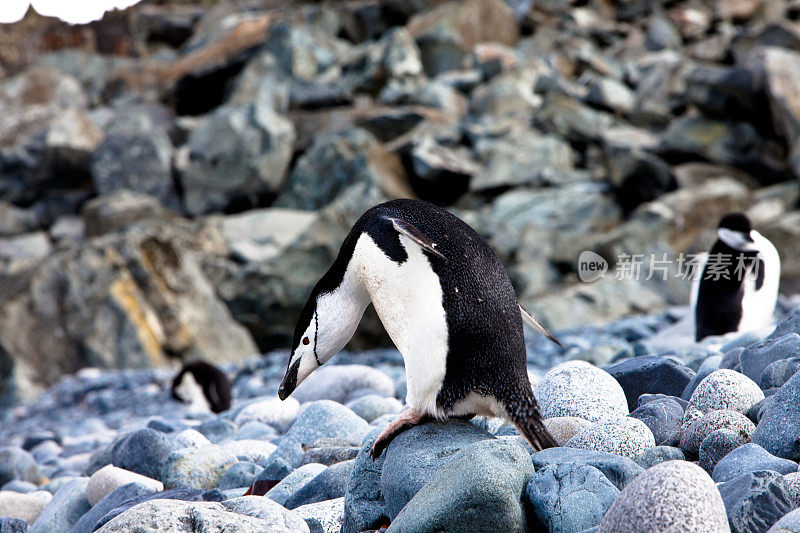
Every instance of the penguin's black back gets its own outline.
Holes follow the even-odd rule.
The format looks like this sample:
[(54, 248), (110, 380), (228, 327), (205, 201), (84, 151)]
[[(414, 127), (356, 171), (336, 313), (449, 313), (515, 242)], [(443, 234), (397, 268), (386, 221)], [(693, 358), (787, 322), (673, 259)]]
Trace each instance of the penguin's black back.
[(214, 365), (201, 361), (195, 361), (184, 365), (172, 382), (171, 393), (174, 399), (180, 400), (176, 390), (186, 373), (190, 373), (201, 387), (204, 395), (208, 401), (212, 412), (219, 413), (225, 411), (230, 408), (232, 398), (230, 381), (226, 375)]
[(440, 280), (448, 330), (448, 348), (445, 379), (436, 399), (439, 406), (447, 412), (471, 391), (494, 395), (499, 401), (516, 403), (524, 390), (530, 391), (527, 373), (526, 356), (522, 321), (515, 293), (505, 269), (488, 243), (471, 227), (450, 213), (432, 204), (418, 200), (402, 199), (387, 202), (374, 207), (360, 217), (345, 240), (335, 263), (315, 287), (315, 291), (324, 292), (335, 289), (341, 281), (360, 235), (365, 231), (389, 258), (402, 264), (408, 257), (397, 232), (387, 218), (397, 218), (411, 223), (437, 244), (437, 248), (448, 260), (442, 259), (426, 251), (431, 267)]
[[(736, 271), (740, 255), (744, 257), (749, 269), (757, 268), (756, 290), (763, 285), (764, 265), (755, 252), (742, 252), (734, 249), (718, 239), (710, 250), (708, 259), (704, 267), (698, 290), (695, 313), (696, 329), (696, 342), (708, 336), (725, 334), (737, 330), (743, 314), (742, 306), (744, 294), (744, 273)], [(717, 270), (721, 275), (717, 280), (709, 276), (710, 265), (715, 259), (720, 266)]]

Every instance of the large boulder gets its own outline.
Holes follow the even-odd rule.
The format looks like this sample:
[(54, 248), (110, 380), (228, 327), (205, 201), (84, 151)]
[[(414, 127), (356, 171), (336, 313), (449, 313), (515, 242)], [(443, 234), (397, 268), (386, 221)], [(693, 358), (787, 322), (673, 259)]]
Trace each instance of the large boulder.
[(795, 462), (773, 456), (761, 447), (753, 443), (749, 443), (738, 447), (726, 455), (718, 462), (713, 470), (712, 479), (718, 483), (729, 481), (747, 473), (765, 470), (771, 470), (783, 474), (787, 474), (798, 471), (798, 466)]
[(781, 336), (772, 335), (763, 341), (747, 346), (740, 356), (742, 372), (755, 381), (760, 381), (764, 372), (771, 363), (800, 355), (800, 335), (794, 331)]
[(800, 460), (800, 373), (797, 373), (781, 387), (763, 413), (752, 437), (753, 442), (761, 446), (773, 455), (795, 461)]
[(396, 437), (387, 448), (381, 475), (381, 488), (389, 517), (394, 518), (422, 487), (428, 483), (460, 450), (474, 443), (493, 438), (489, 433), (467, 422), (445, 421), (419, 425), (405, 431)]
[(390, 522), (385, 506), (384, 498), (381, 489), (382, 470), (386, 454), (381, 454), (374, 462), (370, 455), (371, 449), (382, 428), (376, 428), (370, 430), (363, 440), (348, 481), (344, 502), (344, 513), (341, 533), (359, 533), (365, 530), (378, 528)]
[(654, 533), (667, 530), (686, 532), (701, 531), (727, 533), (729, 529), (723, 501), (713, 481), (701, 468), (686, 461), (676, 460), (658, 464), (647, 470), (625, 488), (605, 515), (597, 530), (598, 533)]
[(796, 505), (789, 495), (786, 484), (781, 474), (773, 471), (765, 470), (746, 473), (725, 483), (719, 484), (719, 490), (725, 505), (731, 532), (736, 533), (742, 533), (752, 531), (763, 531), (769, 528), (779, 519), (794, 509)]
[(216, 230), (202, 222), (193, 223), (179, 220), (155, 220), (134, 226), (123, 232), (101, 236), (80, 247), (68, 247), (48, 256), (25, 275), (12, 291), (5, 291), (0, 298), (0, 351), (9, 354), (11, 373), (23, 386), (18, 394), (33, 394), (67, 374), (73, 373), (86, 366), (105, 368), (144, 368), (168, 365), (168, 354), (187, 359), (206, 359), (219, 363), (251, 356), (258, 351), (247, 331), (234, 321), (200, 268), (199, 255), (226, 252)]
[(521, 446), (513, 441), (492, 439), (475, 443), (464, 448), (436, 473), (434, 477), (412, 498), (390, 525), (388, 532), (481, 531), (526, 531), (526, 520), (522, 499), (526, 484), (534, 471), (528, 455)]
[(609, 367), (606, 371), (619, 382), (625, 392), (628, 403), (629, 410), (632, 411), (637, 408), (639, 396), (646, 393), (657, 393), (675, 396), (680, 396), (695, 374), (690, 368), (672, 359), (652, 356), (638, 356)]

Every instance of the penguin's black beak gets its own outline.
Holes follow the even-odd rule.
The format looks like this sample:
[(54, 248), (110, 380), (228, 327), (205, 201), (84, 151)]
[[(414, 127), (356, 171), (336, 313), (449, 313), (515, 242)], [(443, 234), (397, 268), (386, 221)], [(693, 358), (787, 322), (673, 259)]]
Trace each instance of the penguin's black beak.
[(300, 361), (299, 359), (288, 369), (278, 389), (278, 396), (282, 401), (289, 397), (296, 387), (297, 381), (297, 377)]

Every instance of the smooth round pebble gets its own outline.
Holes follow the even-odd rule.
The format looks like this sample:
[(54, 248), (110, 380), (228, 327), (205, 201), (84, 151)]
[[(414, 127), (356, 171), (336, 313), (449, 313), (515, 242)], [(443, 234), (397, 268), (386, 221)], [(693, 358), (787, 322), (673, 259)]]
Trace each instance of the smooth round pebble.
[(713, 410), (730, 410), (745, 414), (755, 404), (764, 399), (764, 393), (755, 382), (743, 374), (730, 369), (721, 369), (713, 372), (703, 379), (691, 396), (686, 410), (687, 414), (693, 411), (699, 411), (704, 414)]
[(211, 444), (211, 441), (204, 435), (198, 431), (193, 429), (185, 429), (177, 434), (174, 441), (182, 447), (195, 447), (195, 448), (206, 445)]
[(728, 520), (722, 498), (710, 476), (698, 466), (686, 461), (677, 460), (660, 463), (642, 473), (624, 488), (599, 525), (596, 533), (660, 533), (666, 531), (677, 533), (694, 533), (700, 531), (707, 533), (729, 533)]
[(623, 389), (611, 375), (586, 361), (569, 361), (558, 365), (545, 374), (535, 390), (535, 394), (544, 418), (575, 416), (594, 422), (603, 419), (621, 418), (628, 414), (628, 403)]
[(248, 460), (254, 463), (265, 461), (275, 450), (277, 446), (269, 442), (257, 440), (244, 439), (240, 440), (229, 441), (219, 445), (222, 450), (242, 460)]
[(369, 394), (360, 397), (347, 403), (346, 406), (359, 416), (369, 423), (381, 416), (388, 414), (396, 414), (403, 410), (403, 404), (395, 398), (382, 396), (374, 394)]
[(44, 509), (54, 496), (48, 491), (37, 491), (26, 494), (21, 494), (9, 491), (0, 491), (0, 516), (5, 516), (20, 519), (30, 524), (34, 523), (41, 514)]
[(215, 488), (224, 474), (237, 460), (236, 456), (222, 450), (219, 446), (211, 444), (197, 448), (186, 448), (175, 451), (168, 458), (161, 478), (166, 488), (187, 487), (208, 490)]
[(253, 421), (263, 423), (272, 426), (280, 432), (285, 432), (297, 417), (301, 405), (295, 397), (290, 397), (283, 401), (278, 398), (271, 398), (254, 402), (247, 405), (239, 411), (234, 420), (240, 426)]
[(713, 432), (720, 429), (729, 429), (740, 435), (745, 442), (749, 442), (755, 430), (755, 425), (745, 416), (739, 412), (728, 410), (715, 410), (709, 412), (700, 418), (692, 422), (685, 431), (680, 441), (680, 447), (685, 450), (694, 454), (698, 454), (700, 446), (705, 438)]
[(655, 440), (652, 431), (640, 420), (628, 417), (624, 417), (618, 420), (609, 420), (597, 422), (582, 431), (567, 442), (566, 446), (572, 448), (600, 451), (611, 453), (625, 457), (634, 458), (648, 449), (656, 446)]
[(106, 465), (91, 476), (87, 484), (86, 491), (86, 495), (87, 499), (92, 506), (96, 504), (115, 489), (129, 483), (137, 483), (159, 492), (165, 488), (160, 481), (110, 465)]
[(702, 442), (699, 449), (699, 465), (707, 472), (711, 474), (717, 463), (729, 453), (735, 449), (747, 443), (740, 433), (727, 429), (719, 429), (709, 434)]

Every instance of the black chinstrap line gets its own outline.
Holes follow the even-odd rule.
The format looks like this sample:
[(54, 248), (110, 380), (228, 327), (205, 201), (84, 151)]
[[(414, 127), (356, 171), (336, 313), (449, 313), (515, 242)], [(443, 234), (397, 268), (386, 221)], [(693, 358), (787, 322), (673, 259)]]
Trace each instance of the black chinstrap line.
[(317, 351), (318, 329), (318, 315), (316, 312), (314, 313), (315, 327), (314, 344), (313, 351), (315, 359), (319, 367), (323, 366), (318, 357)]

